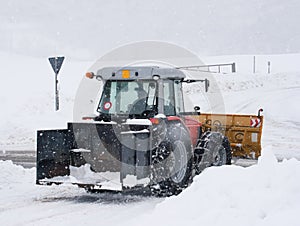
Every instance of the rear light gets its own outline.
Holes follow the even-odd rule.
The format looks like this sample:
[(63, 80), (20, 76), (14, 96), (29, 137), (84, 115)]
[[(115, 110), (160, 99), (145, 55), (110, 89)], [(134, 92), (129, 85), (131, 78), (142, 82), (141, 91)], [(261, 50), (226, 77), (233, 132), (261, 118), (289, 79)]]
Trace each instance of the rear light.
[(87, 117), (82, 117), (82, 120), (94, 120), (95, 118), (96, 117), (92, 117), (86, 116)]
[(149, 119), (153, 125), (158, 125), (160, 123), (160, 119), (158, 118), (151, 118)]
[(169, 121), (181, 121), (181, 118), (177, 116), (168, 116), (167, 119)]

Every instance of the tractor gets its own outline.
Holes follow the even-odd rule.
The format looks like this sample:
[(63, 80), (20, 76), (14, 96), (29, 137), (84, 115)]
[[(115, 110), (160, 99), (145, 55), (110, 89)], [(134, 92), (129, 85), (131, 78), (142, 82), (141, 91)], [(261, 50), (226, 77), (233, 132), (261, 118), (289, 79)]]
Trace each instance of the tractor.
[[(191, 184), (194, 176), (199, 174), (207, 167), (231, 164), (233, 154), (243, 157), (259, 157), (261, 148), (260, 143), (263, 116), (259, 115), (234, 115), (202, 114), (199, 107), (195, 106), (193, 112), (186, 112), (183, 95), (183, 83), (204, 82), (207, 91), (210, 81), (206, 79), (188, 79), (183, 71), (175, 68), (167, 68), (152, 66), (139, 66), (137, 67), (107, 67), (100, 69), (95, 73), (87, 72), (86, 79), (98, 79), (103, 86), (101, 96), (97, 102), (96, 115), (83, 117), (81, 121), (68, 123), (66, 129), (54, 130), (37, 130), (37, 174), (36, 183), (40, 185), (46, 185), (67, 183), (77, 185), (91, 192), (100, 192), (105, 191), (127, 193), (137, 193), (164, 196), (176, 195)], [(260, 127), (252, 128), (249, 122), (254, 119), (260, 121)]]

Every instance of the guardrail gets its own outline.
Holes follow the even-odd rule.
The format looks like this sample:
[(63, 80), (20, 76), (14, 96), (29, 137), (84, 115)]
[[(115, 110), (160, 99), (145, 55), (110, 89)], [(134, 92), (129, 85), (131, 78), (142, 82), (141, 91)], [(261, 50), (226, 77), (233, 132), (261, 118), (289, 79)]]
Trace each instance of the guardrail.
[[(195, 71), (199, 71), (215, 73), (221, 73), (221, 69), (222, 67), (226, 67), (230, 66), (231, 68), (231, 73), (235, 73), (236, 71), (236, 63), (234, 62), (232, 63), (215, 64), (205, 65), (201, 65), (189, 66), (177, 67), (177, 69), (188, 70)], [(217, 71), (211, 69), (216, 68), (217, 68)], [(206, 69), (208, 70), (202, 70), (202, 68)]]

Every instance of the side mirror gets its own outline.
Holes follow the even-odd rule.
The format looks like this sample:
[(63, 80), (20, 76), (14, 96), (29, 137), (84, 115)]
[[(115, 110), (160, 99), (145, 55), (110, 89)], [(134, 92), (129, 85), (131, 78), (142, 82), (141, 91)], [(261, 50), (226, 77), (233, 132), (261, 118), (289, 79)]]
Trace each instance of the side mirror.
[(199, 82), (205, 82), (205, 92), (208, 92), (208, 87), (209, 89), (210, 84), (208, 79), (203, 79), (205, 80), (201, 79), (200, 80), (196, 79), (190, 79), (184, 80), (183, 78), (180, 82), (190, 83)]
[(194, 108), (195, 112), (196, 112), (200, 111), (200, 107), (199, 106), (195, 106)]

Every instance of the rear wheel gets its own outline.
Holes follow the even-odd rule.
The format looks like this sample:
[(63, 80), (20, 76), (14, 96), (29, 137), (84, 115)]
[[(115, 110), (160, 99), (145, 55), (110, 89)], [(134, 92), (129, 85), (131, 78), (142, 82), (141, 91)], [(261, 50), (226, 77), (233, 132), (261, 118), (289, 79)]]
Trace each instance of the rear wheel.
[[(185, 128), (181, 127), (180, 139), (175, 139), (163, 141), (159, 146), (154, 152), (152, 159), (153, 165), (153, 170), (152, 172), (154, 184), (151, 187), (152, 194), (159, 196), (169, 196), (178, 194), (191, 183), (192, 177), (192, 166), (193, 162), (191, 145), (188, 134)], [(172, 137), (176, 138), (177, 136)]]
[(204, 133), (197, 145), (196, 149), (195, 150), (196, 157), (195, 158), (196, 173), (198, 174), (203, 171), (206, 167), (213, 166), (219, 166), (227, 164), (231, 164), (231, 158), (232, 158), (230, 145), (227, 137), (224, 136), (220, 133), (207, 131), (209, 132)]

